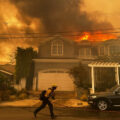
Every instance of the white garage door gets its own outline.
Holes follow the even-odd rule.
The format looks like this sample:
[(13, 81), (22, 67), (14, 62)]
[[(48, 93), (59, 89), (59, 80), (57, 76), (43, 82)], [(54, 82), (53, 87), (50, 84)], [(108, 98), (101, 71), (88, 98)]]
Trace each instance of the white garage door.
[(74, 91), (74, 86), (73, 81), (69, 74), (70, 73), (65, 72), (67, 71), (61, 70), (47, 70), (49, 71), (39, 72), (38, 77), (38, 89), (41, 90), (47, 89), (51, 87), (52, 85), (56, 85), (58, 86), (57, 90), (60, 91)]

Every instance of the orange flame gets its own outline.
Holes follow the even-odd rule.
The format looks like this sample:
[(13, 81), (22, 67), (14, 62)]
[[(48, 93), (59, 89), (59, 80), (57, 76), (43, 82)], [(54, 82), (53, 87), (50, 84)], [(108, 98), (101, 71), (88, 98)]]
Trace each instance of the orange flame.
[(75, 41), (79, 41), (78, 42), (82, 40), (96, 41), (103, 41), (111, 39), (115, 39), (118, 37), (114, 35), (109, 33), (103, 33), (99, 31), (100, 32), (94, 32), (92, 33), (88, 32), (84, 32), (83, 35), (76, 39), (78, 40)]

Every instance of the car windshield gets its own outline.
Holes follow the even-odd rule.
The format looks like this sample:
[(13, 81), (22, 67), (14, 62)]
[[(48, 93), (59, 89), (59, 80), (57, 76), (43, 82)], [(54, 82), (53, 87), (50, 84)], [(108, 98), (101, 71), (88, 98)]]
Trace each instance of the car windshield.
[(114, 92), (112, 91), (116, 90), (116, 88), (120, 87), (120, 85), (117, 85), (113, 87), (110, 89), (110, 92)]

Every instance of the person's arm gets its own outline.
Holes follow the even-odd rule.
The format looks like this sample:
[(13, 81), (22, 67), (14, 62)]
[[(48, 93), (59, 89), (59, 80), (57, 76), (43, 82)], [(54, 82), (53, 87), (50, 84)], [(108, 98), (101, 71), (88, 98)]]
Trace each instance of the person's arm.
[(55, 99), (55, 92), (53, 92), (51, 98), (54, 99)]

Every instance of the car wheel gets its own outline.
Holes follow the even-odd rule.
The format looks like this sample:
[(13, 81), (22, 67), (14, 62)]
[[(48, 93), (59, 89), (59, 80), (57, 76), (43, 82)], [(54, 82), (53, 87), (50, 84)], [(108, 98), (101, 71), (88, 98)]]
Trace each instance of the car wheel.
[(102, 111), (109, 109), (108, 108), (108, 102), (107, 102), (104, 100), (99, 100), (97, 103), (97, 108)]

